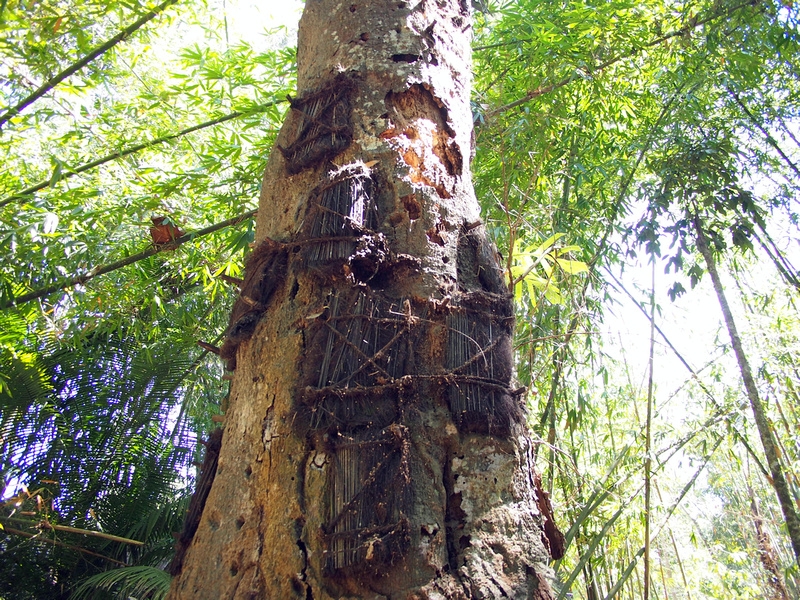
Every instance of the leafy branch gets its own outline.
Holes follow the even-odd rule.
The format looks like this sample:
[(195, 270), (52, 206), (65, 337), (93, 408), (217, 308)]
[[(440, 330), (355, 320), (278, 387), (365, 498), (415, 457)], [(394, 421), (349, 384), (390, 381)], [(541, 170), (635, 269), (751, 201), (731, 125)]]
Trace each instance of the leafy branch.
[[(662, 44), (671, 39), (686, 35), (695, 29), (718, 19), (731, 17), (734, 13), (749, 6), (755, 6), (761, 2), (758, 0), (749, 0), (732, 7), (726, 11), (716, 12), (703, 19), (691, 19), (685, 26), (658, 37), (629, 51), (610, 58), (593, 69), (586, 69), (586, 75), (591, 76), (601, 72), (617, 63), (637, 55), (648, 49)], [(557, 82), (531, 90), (519, 99), (486, 112), (485, 117), (490, 118), (526, 103), (538, 97), (549, 93), (566, 86), (576, 79), (575, 73)]]
[(228, 227), (234, 226), (256, 215), (258, 209), (255, 209), (203, 229), (188, 233), (167, 244), (151, 246), (145, 250), (114, 262), (103, 265), (97, 266), (85, 273), (64, 278), (53, 284), (40, 289), (29, 292), (0, 304), (0, 310), (26, 303), (36, 299), (42, 298), (54, 292), (85, 283), (94, 278), (117, 270), (145, 259), (166, 250), (171, 250), (187, 242)]
[(126, 39), (169, 6), (177, 2), (177, 0), (165, 0), (164, 2), (110, 39), (59, 73), (48, 80), (32, 93), (14, 106), (9, 108), (0, 115), (0, 128), (11, 119), (67, 78), (75, 73), (122, 41)]
[(241, 117), (262, 112), (280, 103), (278, 99), (252, 107), (246, 110), (235, 111), (226, 115), (186, 128), (177, 132), (165, 135), (149, 141), (140, 143), (106, 155), (100, 158), (61, 173), (59, 178), (50, 178), (0, 200), (0, 208), (5, 206), (15, 201), (22, 200), (31, 195), (54, 184), (58, 180), (72, 177), (85, 172), (109, 162), (182, 137), (191, 133)]

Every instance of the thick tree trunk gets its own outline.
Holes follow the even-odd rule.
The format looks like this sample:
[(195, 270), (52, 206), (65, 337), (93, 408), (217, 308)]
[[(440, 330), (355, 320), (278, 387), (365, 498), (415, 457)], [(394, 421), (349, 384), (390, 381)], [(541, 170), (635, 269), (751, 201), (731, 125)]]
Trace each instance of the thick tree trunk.
[(512, 306), (493, 247), (487, 240), (470, 180), (470, 3), (456, 0), (340, 2), (333, 0), (308, 0), (300, 26), (298, 93), (265, 173), (257, 227), (257, 240), (222, 352), (236, 367), (216, 478), (169, 598), (551, 598), (542, 511), (547, 499), (536, 495), (530, 442), (512, 380)]

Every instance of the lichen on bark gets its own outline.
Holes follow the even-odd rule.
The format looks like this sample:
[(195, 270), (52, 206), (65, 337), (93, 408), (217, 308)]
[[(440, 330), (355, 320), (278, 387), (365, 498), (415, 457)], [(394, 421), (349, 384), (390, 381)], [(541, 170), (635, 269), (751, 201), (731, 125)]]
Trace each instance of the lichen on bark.
[[(454, 0), (344, 2), (307, 0), (298, 43), (298, 91), (265, 171), (257, 225), (257, 247), (273, 249), (282, 262), (277, 269), (256, 260), (246, 277), (269, 291), (253, 312), (245, 299), (231, 325), (236, 367), (216, 476), (197, 530), (170, 598), (550, 598), (546, 552), (533, 472), (531, 445), (513, 381), (511, 346), (513, 309), (494, 250), (482, 224), (470, 177), (470, 3)], [(256, 314), (255, 324), (238, 325), (243, 315)]]

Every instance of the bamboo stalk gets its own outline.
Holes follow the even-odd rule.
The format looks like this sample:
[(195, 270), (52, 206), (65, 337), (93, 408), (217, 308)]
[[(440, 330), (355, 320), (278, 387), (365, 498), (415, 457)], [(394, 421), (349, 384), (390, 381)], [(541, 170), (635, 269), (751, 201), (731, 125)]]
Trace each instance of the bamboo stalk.
[(97, 277), (114, 271), (152, 256), (166, 249), (174, 249), (184, 243), (217, 231), (224, 228), (235, 225), (254, 216), (258, 210), (252, 210), (235, 217), (196, 231), (188, 233), (167, 244), (150, 247), (143, 251), (105, 265), (96, 266), (84, 274), (72, 276), (40, 289), (22, 295), (0, 304), (0, 310), (2, 310), (38, 299), (60, 290), (76, 285), (85, 283)]
[(655, 284), (655, 260), (651, 260), (650, 322), (650, 341), (648, 371), (648, 390), (647, 397), (645, 437), (644, 486), (645, 495), (644, 502), (645, 529), (644, 556), (644, 600), (649, 600), (650, 594), (651, 566), (650, 562), (651, 556), (651, 541), (650, 537), (651, 519), (651, 476), (652, 460), (651, 456), (652, 434), (654, 371), (655, 323), (655, 300), (654, 296)]
[(32, 93), (14, 106), (7, 109), (0, 117), (0, 127), (6, 123), (24, 109), (30, 105), (67, 78), (72, 75), (119, 43), (123, 41), (169, 6), (173, 4), (178, 0), (165, 0), (164, 2), (110, 39), (65, 69), (48, 80)]
[(732, 345), (739, 367), (746, 394), (749, 399), (770, 472), (770, 481), (779, 501), (794, 552), (796, 561), (800, 566), (800, 520), (781, 465), (773, 432), (764, 406), (761, 400), (729, 305), (721, 281), (714, 258), (708, 245), (699, 215), (695, 209), (693, 220), (696, 236), (696, 245), (706, 264), (731, 340)]
[(105, 539), (116, 542), (139, 546), (143, 546), (144, 542), (109, 534), (103, 532), (83, 529), (68, 526), (53, 524), (46, 521), (43, 521), (37, 525), (43, 529), (49, 529), (63, 532), (72, 533)]
[(97, 557), (110, 562), (123, 566), (129, 566), (125, 563), (111, 558), (85, 549), (67, 544), (56, 540), (41, 536), (40, 534), (33, 534), (15, 529), (14, 528), (4, 527), (3, 531), (16, 535), (32, 539), (36, 541), (47, 543)]

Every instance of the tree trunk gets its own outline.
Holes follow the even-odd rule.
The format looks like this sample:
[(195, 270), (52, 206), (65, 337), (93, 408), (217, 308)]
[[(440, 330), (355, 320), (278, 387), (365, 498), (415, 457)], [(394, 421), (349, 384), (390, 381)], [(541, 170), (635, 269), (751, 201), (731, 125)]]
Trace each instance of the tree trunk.
[(730, 308), (717, 270), (715, 261), (707, 242), (699, 215), (695, 214), (693, 218), (697, 247), (703, 257), (719, 302), (739, 367), (746, 393), (750, 402), (759, 436), (761, 440), (771, 477), (770, 483), (775, 491), (783, 514), (795, 557), (795, 561), (800, 565), (800, 522), (788, 484), (785, 478), (772, 428), (765, 408), (761, 400)]
[(236, 368), (216, 475), (195, 534), (169, 598), (517, 598), (550, 599), (547, 540), (534, 481), (531, 445), (512, 375), (513, 306), (492, 244), (487, 240), (470, 180), (470, 3), (456, 0), (341, 2), (333, 0), (308, 0), (301, 22), (298, 50), (298, 92), (265, 172), (257, 225), (257, 245), (248, 262), (241, 296), (235, 305), (222, 355)]

